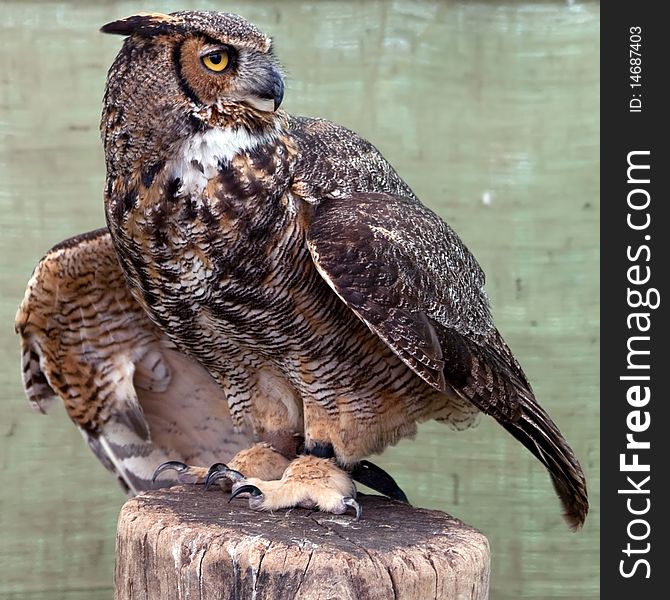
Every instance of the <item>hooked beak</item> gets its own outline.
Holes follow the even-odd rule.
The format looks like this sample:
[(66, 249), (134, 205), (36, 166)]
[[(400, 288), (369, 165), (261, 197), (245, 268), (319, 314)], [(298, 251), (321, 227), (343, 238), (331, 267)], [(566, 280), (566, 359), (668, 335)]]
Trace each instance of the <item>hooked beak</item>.
[(284, 81), (282, 76), (280, 72), (275, 70), (275, 77), (273, 85), (272, 96), (274, 103), (274, 110), (276, 111), (280, 106), (282, 102), (284, 94)]
[(284, 94), (284, 82), (283, 77), (279, 70), (273, 66), (264, 89), (260, 89), (256, 94), (248, 98), (247, 101), (253, 107), (263, 112), (274, 112), (280, 107)]

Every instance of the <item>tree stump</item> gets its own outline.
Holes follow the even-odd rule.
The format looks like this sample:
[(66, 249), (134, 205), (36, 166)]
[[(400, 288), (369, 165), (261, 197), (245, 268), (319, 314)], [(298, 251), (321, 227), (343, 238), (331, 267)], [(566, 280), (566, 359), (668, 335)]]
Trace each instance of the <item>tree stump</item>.
[(361, 521), (356, 522), (352, 514), (338, 516), (296, 509), (265, 513), (249, 510), (246, 499), (237, 499), (227, 505), (228, 496), (217, 489), (205, 492), (201, 486), (180, 486), (166, 490), (150, 491), (126, 502), (119, 517), (116, 544), (115, 594), (116, 600), (193, 599), (387, 600), (488, 599), (490, 560), (488, 542), (483, 534), (442, 512), (415, 508), (377, 496), (358, 496), (364, 512)]

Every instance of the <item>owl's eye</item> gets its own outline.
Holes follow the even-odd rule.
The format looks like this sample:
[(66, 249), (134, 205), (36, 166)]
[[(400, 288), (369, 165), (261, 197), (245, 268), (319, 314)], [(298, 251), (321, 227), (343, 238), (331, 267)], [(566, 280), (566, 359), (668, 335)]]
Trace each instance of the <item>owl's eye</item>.
[(219, 50), (207, 54), (201, 58), (203, 65), (208, 69), (215, 72), (221, 72), (229, 65), (229, 56), (227, 51), (223, 50)]

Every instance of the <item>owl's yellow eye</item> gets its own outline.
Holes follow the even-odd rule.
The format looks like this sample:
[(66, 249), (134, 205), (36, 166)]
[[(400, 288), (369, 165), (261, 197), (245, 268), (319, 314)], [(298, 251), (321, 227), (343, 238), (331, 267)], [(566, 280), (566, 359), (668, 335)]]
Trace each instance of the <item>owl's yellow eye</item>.
[(203, 65), (208, 69), (215, 72), (221, 72), (229, 65), (229, 59), (228, 52), (224, 50), (220, 50), (213, 52), (206, 55), (201, 58)]

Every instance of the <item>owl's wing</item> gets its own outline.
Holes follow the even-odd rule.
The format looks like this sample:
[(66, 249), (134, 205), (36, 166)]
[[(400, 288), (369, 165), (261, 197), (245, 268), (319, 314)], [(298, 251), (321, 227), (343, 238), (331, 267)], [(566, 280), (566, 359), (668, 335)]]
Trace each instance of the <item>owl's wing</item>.
[[(149, 488), (154, 468), (167, 460), (206, 465), (225, 461), (250, 443), (248, 437), (234, 431), (223, 391), (199, 364), (177, 351), (172, 343), (156, 329), (128, 291), (107, 230), (102, 229), (67, 240), (50, 250), (36, 267), (16, 317), (16, 329), (20, 336), (24, 390), (33, 407), (44, 413), (54, 398), (61, 397), (68, 414), (103, 465), (115, 474), (124, 488), (132, 495)], [(161, 484), (167, 485), (173, 482), (161, 479)]]
[(307, 235), (307, 244), (317, 270), (339, 297), (419, 376), (439, 391), (453, 391), (496, 419), (531, 451), (548, 469), (566, 512), (566, 519), (574, 528), (582, 524), (588, 509), (584, 477), (577, 460), (558, 429), (537, 403), (526, 377), (492, 322), (484, 289), (484, 276), (476, 261), (452, 229), (436, 215), (413, 198), (381, 193), (354, 193), (349, 197), (325, 199), (317, 205)]
[[(325, 200), (318, 205), (307, 234), (307, 243), (317, 269), (342, 300), (417, 374), (438, 390), (446, 391), (447, 382), (453, 386), (458, 374), (449, 372), (454, 357), (445, 357), (443, 328), (465, 338), (484, 341), (495, 332), (483, 287), (484, 276), (478, 264), (450, 227), (436, 215), (414, 199), (396, 195), (377, 193), (354, 193), (348, 198)], [(502, 399), (491, 398), (491, 410), (513, 415), (515, 407), (502, 404)]]

